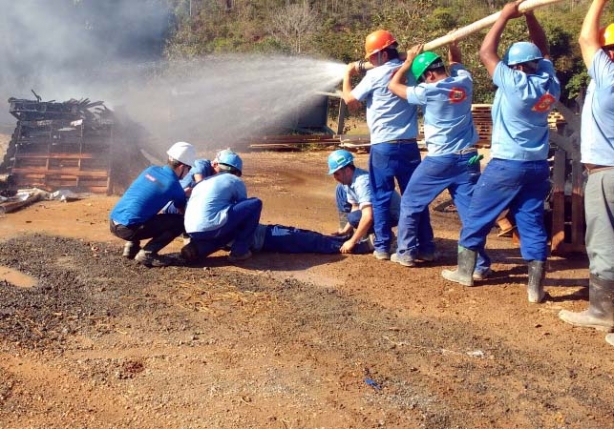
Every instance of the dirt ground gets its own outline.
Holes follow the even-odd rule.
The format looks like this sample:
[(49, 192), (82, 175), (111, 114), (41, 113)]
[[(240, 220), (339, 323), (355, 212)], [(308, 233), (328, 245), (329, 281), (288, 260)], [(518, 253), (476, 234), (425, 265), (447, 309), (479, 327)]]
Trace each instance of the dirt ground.
[[(604, 343), (604, 333), (567, 326), (556, 317), (560, 309), (582, 310), (587, 304), (587, 258), (550, 258), (546, 286), (551, 298), (543, 305), (528, 304), (526, 294), (527, 269), (510, 240), (490, 234), (488, 246), (494, 261), (495, 277), (471, 289), (442, 280), (441, 268), (454, 265), (459, 224), (456, 214), (432, 212), (440, 261), (409, 269), (368, 255), (346, 256), (261, 254), (237, 267), (228, 264), (222, 251), (200, 266), (146, 269), (120, 257), (122, 243), (108, 232), (108, 213), (119, 197), (92, 196), (75, 202), (42, 202), (0, 218), (0, 266), (5, 278), (0, 277), (0, 428), (428, 428), (614, 428), (613, 348)], [(296, 153), (244, 153), (246, 183), (250, 194), (264, 199), (263, 221), (332, 232), (337, 226), (333, 197), (334, 181), (325, 174), (327, 151)], [(178, 252), (182, 244), (178, 239), (167, 251)], [(367, 155), (358, 155), (358, 164), (365, 167)]]

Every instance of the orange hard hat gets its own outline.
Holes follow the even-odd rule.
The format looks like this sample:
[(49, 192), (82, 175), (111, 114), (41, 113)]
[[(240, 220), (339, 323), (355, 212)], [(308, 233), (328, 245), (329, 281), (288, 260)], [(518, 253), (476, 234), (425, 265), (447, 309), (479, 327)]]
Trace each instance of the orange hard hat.
[(366, 37), (365, 46), (365, 51), (366, 53), (365, 58), (369, 59), (368, 58), (372, 55), (381, 51), (397, 43), (396, 40), (391, 33), (385, 30), (376, 30), (370, 34)]
[(602, 47), (607, 46), (614, 45), (614, 24), (611, 24), (601, 29), (599, 34), (600, 36), (600, 43)]

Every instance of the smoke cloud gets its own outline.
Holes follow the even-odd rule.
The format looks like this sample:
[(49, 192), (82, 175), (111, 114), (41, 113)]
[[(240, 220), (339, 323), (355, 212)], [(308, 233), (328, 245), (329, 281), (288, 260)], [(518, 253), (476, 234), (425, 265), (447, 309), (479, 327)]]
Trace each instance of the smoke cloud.
[[(93, 101), (103, 100), (109, 108), (123, 111), (147, 129), (153, 154), (159, 154), (174, 141), (185, 140), (196, 144), (200, 152), (208, 153), (215, 148), (234, 147), (245, 138), (275, 128), (289, 133), (289, 126), (300, 125), (300, 116), (312, 115), (314, 103), (319, 103), (319, 110), (325, 109), (318, 91), (330, 91), (341, 79), (344, 66), (327, 61), (298, 58), (219, 55), (192, 61), (169, 63), (164, 60), (164, 46), (174, 24), (173, 17), (165, 0), (0, 0), (0, 102), (4, 103), (10, 97), (33, 99), (32, 88), (44, 101), (88, 98)], [(15, 122), (8, 112), (8, 104), (0, 104), (0, 123)]]
[[(44, 100), (78, 98), (86, 97), (92, 99), (108, 93), (109, 86), (121, 79), (121, 70), (129, 63), (139, 63), (158, 60), (162, 55), (166, 36), (169, 30), (170, 14), (165, 0), (0, 0), (0, 96), (3, 103), (10, 97), (33, 98), (31, 88), (41, 95)], [(6, 103), (0, 113), (5, 120), (8, 109)]]

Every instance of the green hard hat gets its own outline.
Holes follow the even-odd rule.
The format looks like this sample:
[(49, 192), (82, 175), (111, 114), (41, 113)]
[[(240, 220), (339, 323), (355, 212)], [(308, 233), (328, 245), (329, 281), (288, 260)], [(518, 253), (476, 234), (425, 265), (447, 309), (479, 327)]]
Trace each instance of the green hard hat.
[(436, 68), (443, 67), (444, 64), (440, 56), (430, 51), (426, 51), (416, 56), (412, 63), (411, 68), (411, 72), (416, 80), (418, 82), (426, 70), (430, 68)]

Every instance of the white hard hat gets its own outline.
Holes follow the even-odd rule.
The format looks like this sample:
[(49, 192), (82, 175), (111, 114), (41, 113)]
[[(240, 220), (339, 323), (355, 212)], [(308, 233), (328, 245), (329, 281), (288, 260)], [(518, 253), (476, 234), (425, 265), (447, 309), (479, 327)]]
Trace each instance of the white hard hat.
[(192, 167), (194, 166), (196, 158), (196, 153), (195, 149), (192, 144), (185, 142), (177, 142), (171, 146), (167, 152), (168, 156), (173, 159), (189, 166)]

